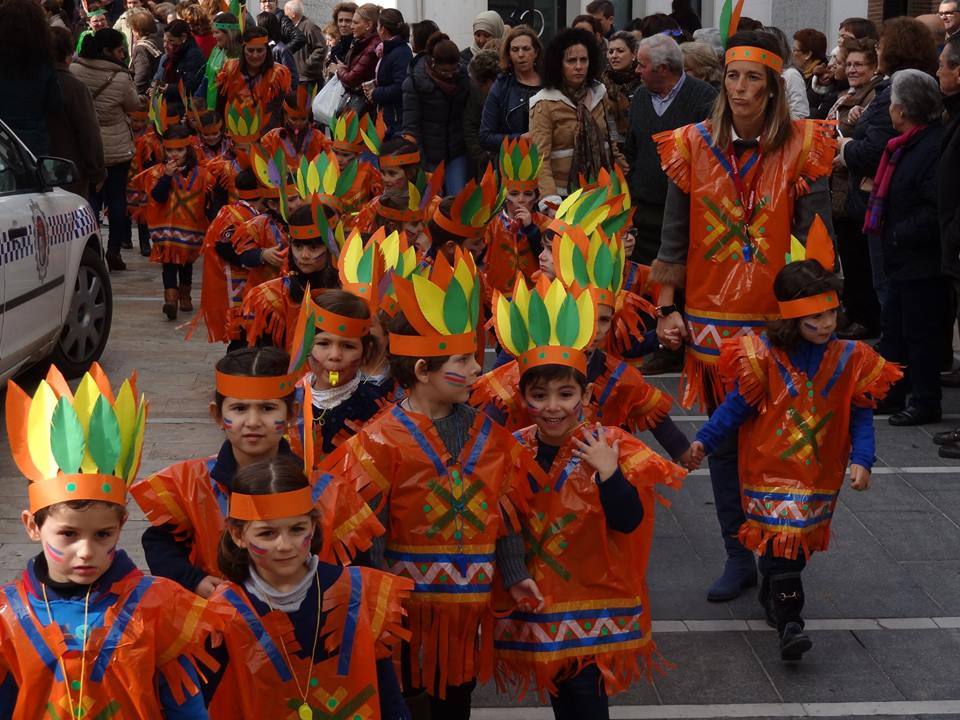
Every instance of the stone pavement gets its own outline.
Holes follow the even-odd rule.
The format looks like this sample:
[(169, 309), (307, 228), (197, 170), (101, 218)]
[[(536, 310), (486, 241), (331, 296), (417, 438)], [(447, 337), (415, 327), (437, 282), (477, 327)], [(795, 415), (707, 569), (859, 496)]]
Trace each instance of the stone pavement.
[[(922, 428), (891, 429), (884, 418), (876, 418), (879, 460), (869, 493), (844, 492), (837, 510), (830, 552), (816, 555), (805, 573), (808, 627), (815, 646), (802, 663), (791, 667), (780, 662), (773, 632), (765, 626), (753, 593), (729, 604), (707, 604), (704, 591), (721, 566), (723, 554), (706, 471), (691, 474), (681, 491), (671, 494), (671, 508), (658, 507), (649, 581), (656, 643), (673, 668), (615, 698), (614, 718), (747, 717), (960, 716), (960, 465), (938, 458), (930, 434), (960, 422), (960, 392), (946, 390), (944, 424)], [(185, 331), (162, 319), (160, 269), (127, 250), (128, 272), (114, 274), (114, 326), (102, 363), (113, 379), (137, 369), (140, 388), (151, 401), (142, 472), (149, 472), (180, 459), (213, 453), (219, 447), (220, 433), (208, 417), (207, 406), (212, 396), (212, 368), (223, 349), (206, 344), (202, 328), (190, 343), (182, 341)], [(17, 472), (4, 443), (0, 458), (0, 581), (9, 580), (37, 550), (24, 536), (18, 516), (26, 503), (26, 485)], [(489, 685), (476, 692), (474, 717), (480, 720), (551, 718), (549, 708), (534, 708), (535, 697), (513, 702)], [(142, 564), (139, 537), (146, 522), (133, 504), (122, 545)], [(681, 428), (692, 433), (704, 418), (693, 413), (677, 413)], [(32, 390), (40, 375), (36, 370), (18, 379)], [(674, 392), (677, 377), (662, 377), (653, 381)], [(194, 295), (198, 300), (201, 271), (196, 267)]]

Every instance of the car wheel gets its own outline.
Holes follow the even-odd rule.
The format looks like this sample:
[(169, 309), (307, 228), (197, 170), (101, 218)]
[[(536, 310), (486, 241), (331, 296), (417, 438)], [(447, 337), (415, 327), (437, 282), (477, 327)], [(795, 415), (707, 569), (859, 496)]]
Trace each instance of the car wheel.
[(89, 246), (84, 249), (77, 275), (74, 292), (61, 334), (54, 348), (51, 359), (66, 377), (79, 377), (102, 355), (109, 336), (112, 320), (112, 289), (108, 272), (100, 255), (95, 248)]

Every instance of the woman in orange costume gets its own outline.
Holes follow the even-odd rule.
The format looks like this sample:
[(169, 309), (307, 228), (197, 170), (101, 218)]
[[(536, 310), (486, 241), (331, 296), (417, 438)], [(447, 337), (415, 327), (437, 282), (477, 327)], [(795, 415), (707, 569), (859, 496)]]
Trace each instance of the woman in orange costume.
[(29, 539), (41, 543), (42, 551), (30, 561), (19, 579), (0, 588), (0, 716), (17, 720), (49, 718), (207, 718), (196, 665), (198, 661), (215, 669), (217, 664), (204, 650), (204, 641), (221, 622), (205, 601), (166, 580), (143, 575), (117, 543), (126, 518), (127, 487), (139, 468), (146, 418), (146, 403), (129, 379), (115, 396), (103, 371), (95, 363), (73, 394), (60, 372), (52, 366), (32, 399), (11, 381), (7, 391), (7, 430), (17, 465), (29, 481), (29, 508), (21, 514)]
[[(784, 262), (791, 234), (804, 240), (816, 214), (829, 219), (830, 203), (827, 181), (835, 148), (829, 124), (810, 120), (790, 121), (777, 44), (765, 33), (745, 32), (733, 35), (726, 44), (726, 70), (712, 119), (656, 135), (662, 164), (669, 179), (661, 246), (650, 279), (660, 285), (657, 334), (664, 346), (677, 350), (685, 338), (687, 345), (682, 403), (687, 408), (697, 402), (716, 408), (723, 396), (718, 363), (721, 340), (755, 332), (778, 314), (771, 285)], [(707, 590), (708, 601), (728, 601), (757, 583), (755, 559), (735, 538), (744, 517), (736, 493), (736, 448), (732, 442), (710, 457), (711, 481), (727, 558), (723, 573)], [(685, 295), (683, 314), (677, 309), (675, 291), (683, 287)]]
[[(147, 563), (155, 574), (170, 578), (206, 598), (223, 582), (218, 566), (217, 551), (234, 478), (240, 467), (282, 455), (296, 461), (284, 437), (297, 412), (293, 396), (299, 372), (289, 372), (289, 356), (274, 348), (246, 348), (227, 354), (216, 365), (216, 393), (209, 411), (227, 436), (217, 455), (180, 462), (137, 482), (130, 490), (152, 525), (144, 533), (142, 540)], [(355, 550), (367, 550), (373, 536), (382, 533), (382, 527), (351, 487), (343, 494), (343, 484), (331, 478), (313, 477), (316, 502), (326, 539), (324, 548), (331, 556), (347, 562)]]
[(781, 659), (796, 662), (813, 645), (804, 633), (801, 612), (805, 601), (801, 573), (812, 553), (827, 550), (832, 517), (849, 462), (851, 489), (868, 490), (875, 449), (873, 409), (903, 374), (864, 343), (838, 340), (835, 334), (841, 282), (832, 272), (835, 262), (833, 244), (821, 222), (812, 226), (805, 249), (794, 241), (790, 262), (778, 273), (773, 287), (781, 315), (762, 336), (746, 335), (723, 343), (719, 367), (731, 392), (698, 434), (693, 449), (697, 460), (739, 429), (740, 470), (739, 492), (746, 520), (737, 531), (741, 542), (759, 555), (763, 578), (760, 595), (769, 623), (778, 629)]
[(529, 480), (533, 495), (523, 531), (527, 554), (527, 568), (548, 601), (538, 609), (522, 603), (495, 624), (494, 639), (500, 685), (514, 686), (521, 694), (530, 687), (549, 694), (556, 718), (608, 718), (607, 695), (624, 690), (637, 678), (650, 671), (654, 650), (645, 574), (653, 535), (655, 484), (677, 487), (686, 472), (660, 457), (623, 430), (582, 421), (587, 385), (587, 349), (595, 332), (597, 307), (593, 292), (585, 290), (574, 294), (557, 281), (541, 277), (531, 291), (519, 278), (511, 298), (495, 293), (494, 322), (500, 342), (517, 357), (521, 371), (519, 393), (535, 424), (514, 434), (534, 457), (547, 478)]
[(208, 690), (212, 718), (269, 718), (292, 717), (305, 718), (324, 717), (405, 720), (409, 718), (393, 668), (390, 646), (408, 636), (401, 624), (403, 612), (401, 604), (412, 588), (412, 582), (377, 570), (336, 565), (317, 560), (323, 541), (309, 485), (300, 468), (279, 458), (249, 466), (238, 472), (218, 556), (222, 573), (230, 580), (219, 587), (210, 604), (227, 618), (222, 649), (217, 654), (226, 666), (222, 675), (214, 677)]
[(216, 78), (218, 96), (217, 111), (223, 114), (228, 104), (233, 102), (247, 106), (260, 106), (264, 115), (264, 127), (268, 130), (280, 126), (282, 119), (282, 104), (291, 87), (291, 76), (289, 70), (280, 63), (275, 63), (268, 44), (269, 39), (266, 30), (259, 27), (248, 27), (242, 34), (243, 52), (239, 58), (226, 61)]

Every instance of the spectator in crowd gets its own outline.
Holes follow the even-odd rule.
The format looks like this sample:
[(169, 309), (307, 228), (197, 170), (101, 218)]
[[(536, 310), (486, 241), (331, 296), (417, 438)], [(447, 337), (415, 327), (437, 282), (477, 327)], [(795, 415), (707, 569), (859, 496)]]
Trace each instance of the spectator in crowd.
[(239, 58), (227, 60), (216, 78), (217, 96), (217, 112), (222, 114), (230, 101), (242, 104), (259, 104), (264, 116), (263, 120), (264, 132), (281, 125), (283, 118), (282, 106), (284, 99), (291, 89), (291, 75), (286, 66), (275, 62), (272, 54), (267, 46), (268, 38), (265, 29), (255, 26), (246, 28), (242, 35), (243, 48)]
[(495, 159), (493, 153), (484, 149), (480, 141), (480, 131), (483, 109), (490, 90), (498, 75), (499, 67), (499, 54), (494, 50), (484, 50), (473, 56), (468, 66), (468, 75), (470, 79), (470, 91), (464, 113), (464, 137), (468, 160), (468, 174), (480, 178), (491, 159)]
[(424, 20), (412, 24), (412, 34), (411, 41), (413, 56), (410, 63), (410, 68), (408, 74), (412, 73), (414, 67), (421, 62), (427, 60), (426, 49), (428, 39), (440, 30), (433, 20)]
[(652, 138), (653, 134), (708, 119), (718, 92), (708, 84), (684, 73), (681, 47), (668, 35), (655, 35), (641, 41), (637, 52), (639, 76), (643, 85), (637, 92), (629, 109), (625, 153), (630, 168), (627, 176), (635, 209), (634, 224), (637, 230), (637, 239), (631, 259), (648, 265), (656, 258), (659, 248), (667, 190), (667, 178), (662, 169), (656, 144)]
[(201, 52), (205, 62), (208, 58), (216, 44), (212, 31), (211, 18), (207, 16), (199, 4), (191, 4), (186, 7), (183, 12), (183, 18), (188, 24), (194, 40)]
[(67, 29), (67, 25), (60, 0), (43, 0), (42, 7), (47, 18), (50, 28), (58, 27)]
[(790, 44), (782, 30), (772, 26), (762, 27), (762, 31), (772, 35), (779, 49), (778, 53), (783, 59), (783, 66), (782, 77), (785, 84), (790, 111), (791, 119), (803, 119), (809, 117), (809, 104), (807, 99), (806, 88), (803, 77), (797, 68), (792, 65)]
[(363, 89), (363, 84), (374, 80), (378, 58), (377, 49), (381, 41), (378, 32), (380, 6), (370, 3), (365, 3), (357, 8), (354, 14), (352, 26), (353, 40), (344, 62), (336, 65), (336, 74), (346, 91), (354, 95), (357, 99), (356, 103), (352, 103), (348, 106), (359, 114), (365, 111), (367, 104)]
[(703, 81), (712, 86), (715, 90), (719, 90), (720, 83), (722, 78), (722, 65), (718, 56), (713, 47), (704, 42), (692, 41), (680, 45), (686, 74)]
[(960, 2), (957, 0), (945, 0), (938, 5), (938, 14), (944, 25), (947, 40), (956, 36), (960, 33)]
[(475, 54), (485, 49), (498, 50), (504, 31), (504, 24), (500, 15), (496, 11), (490, 10), (479, 13), (475, 18), (472, 25), (473, 35), (473, 43), (468, 47), (462, 50), (460, 54), (462, 63), (466, 66)]
[(470, 86), (466, 68), (460, 63), (460, 52), (456, 45), (444, 33), (435, 33), (428, 42), (426, 49), (426, 61), (416, 64), (403, 84), (403, 134), (413, 137), (420, 147), (423, 167), (427, 171), (433, 171), (442, 160), (445, 164), (444, 194), (453, 195), (460, 191), (466, 183), (468, 173), (463, 119)]
[(269, 12), (275, 16), (280, 26), (279, 38), (276, 42), (282, 42), (287, 49), (293, 54), (299, 52), (307, 43), (306, 37), (300, 29), (287, 16), (282, 9), (278, 8), (278, 0), (261, 0), (261, 12)]
[(164, 52), (159, 61), (154, 79), (162, 88), (168, 105), (180, 107), (182, 103), (178, 87), (181, 80), (188, 96), (195, 95), (204, 77), (205, 61), (203, 54), (195, 42), (188, 23), (184, 20), (178, 19), (168, 24), (164, 31), (163, 40)]
[(815, 107), (819, 104), (819, 99), (811, 87), (812, 80), (816, 72), (822, 72), (827, 62), (826, 54), (827, 46), (826, 36), (820, 31), (806, 27), (794, 33), (791, 57), (792, 65), (799, 70), (803, 77), (806, 88), (809, 109)]
[[(879, 37), (876, 27), (873, 22), (865, 18), (851, 17), (843, 20), (838, 27), (838, 33), (837, 46), (831, 54), (836, 63), (831, 71), (828, 63), (828, 69), (815, 72), (810, 82), (811, 91), (824, 95), (833, 95), (837, 97), (848, 88), (844, 72), (845, 59), (839, 57), (844, 40), (849, 39), (861, 39), (868, 38), (877, 41)], [(828, 102), (827, 108), (832, 107), (833, 102)], [(817, 106), (822, 107), (825, 103), (821, 102)]]
[(77, 55), (81, 51), (86, 40), (93, 35), (97, 30), (109, 27), (109, 20), (105, 4), (102, 0), (88, 0), (76, 29), (80, 32), (77, 33)]
[[(844, 273), (843, 300), (844, 312), (839, 334), (846, 339), (865, 339), (879, 335), (880, 309), (873, 286), (867, 242), (862, 230), (863, 216), (849, 216), (846, 208), (849, 185), (849, 175), (845, 167), (837, 165), (830, 179), (835, 235)], [(827, 119), (836, 121), (839, 137), (852, 137), (856, 120), (875, 98), (877, 87), (884, 79), (878, 69), (877, 42), (871, 39), (848, 39), (843, 41), (842, 55), (845, 59), (845, 74), (850, 87), (840, 95), (827, 115)]]
[(323, 32), (320, 27), (305, 15), (302, 0), (287, 0), (283, 8), (284, 13), (298, 31), (302, 33), (306, 40), (305, 45), (294, 53), (297, 70), (300, 81), (318, 86), (324, 84), (323, 71), (327, 54), (327, 47)]
[(51, 29), (54, 65), (63, 103), (61, 112), (51, 113), (48, 118), (50, 138), (50, 152), (53, 156), (66, 158), (74, 162), (78, 172), (75, 181), (64, 188), (85, 198), (89, 196), (91, 188), (99, 187), (107, 178), (102, 141), (92, 98), (88, 87), (68, 70), (74, 54), (74, 42), (72, 34), (64, 27), (55, 27)]
[(257, 16), (257, 25), (267, 32), (268, 40), (268, 47), (275, 63), (282, 65), (288, 69), (291, 79), (291, 90), (295, 90), (299, 81), (296, 61), (293, 54), (283, 42), (280, 27), (280, 22), (273, 13), (264, 11)]
[(541, 88), (541, 76), (540, 72), (542, 48), (539, 38), (529, 26), (520, 25), (509, 31), (500, 50), (500, 74), (491, 88), (484, 105), (479, 137), (483, 149), (490, 153), (498, 153), (504, 138), (515, 139), (529, 132), (529, 101)]
[(946, 38), (946, 30), (942, 20), (937, 13), (916, 15), (916, 19), (924, 24), (931, 32), (934, 37), (935, 43), (938, 49), (942, 49), (944, 43)]
[(613, 173), (615, 162), (625, 167), (624, 159), (616, 145), (612, 143), (604, 106), (605, 88), (599, 80), (599, 54), (593, 33), (580, 29), (567, 28), (558, 32), (546, 50), (544, 66), (544, 88), (531, 99), (530, 135), (539, 148), (543, 163), (539, 178), (540, 202), (555, 203), (579, 186), (579, 177), (596, 178), (602, 167)]
[[(896, 134), (890, 115), (890, 79), (876, 85), (874, 99), (865, 110), (851, 109), (848, 117), (855, 122), (852, 136), (840, 138), (835, 163), (848, 169), (850, 177), (846, 208), (849, 218), (863, 218), (866, 212), (868, 194), (886, 145)], [(884, 25), (878, 48), (878, 63), (880, 72), (888, 77), (902, 69), (918, 69), (933, 75), (937, 66), (937, 54), (933, 38), (928, 29), (913, 18), (899, 17), (887, 21)], [(880, 239), (876, 234), (867, 236), (874, 288), (882, 310), (886, 300), (886, 284)]]
[(204, 77), (197, 91), (197, 96), (204, 98), (204, 106), (209, 109), (217, 108), (217, 91), (216, 77), (228, 59), (236, 59), (241, 56), (243, 47), (240, 35), (240, 27), (237, 17), (231, 13), (222, 12), (216, 15), (213, 24), (213, 33), (216, 44), (205, 64)]
[(49, 138), (46, 117), (62, 110), (62, 103), (51, 51), (50, 29), (44, 12), (34, 0), (6, 0), (0, 4), (0, 118), (10, 127), (35, 155), (49, 155)]
[(70, 65), (70, 72), (87, 86), (92, 95), (103, 146), (107, 177), (102, 187), (91, 195), (90, 202), (97, 217), (103, 207), (107, 208), (109, 216), (109, 230), (106, 258), (110, 270), (125, 270), (126, 266), (121, 257), (121, 248), (132, 247), (131, 223), (127, 211), (126, 188), (130, 163), (134, 153), (134, 143), (127, 113), (138, 109), (140, 105), (132, 74), (125, 65), (126, 55), (125, 37), (118, 31), (109, 28), (98, 31), (85, 45), (79, 58)]
[[(701, 42), (706, 44), (712, 48), (717, 56), (722, 60), (724, 53), (721, 37), (718, 28), (702, 28), (693, 33), (693, 41)], [(682, 46), (687, 43), (681, 43)]]
[[(946, 111), (946, 118), (939, 160), (938, 175), (939, 219), (944, 271), (951, 280), (953, 286), (955, 315), (960, 315), (960, 236), (960, 205), (956, 201), (956, 168), (960, 167), (960, 36), (956, 36), (947, 41), (939, 57), (938, 79)], [(960, 429), (938, 433), (934, 437), (934, 442), (940, 445), (939, 454), (943, 458), (960, 459)], [(941, 376), (941, 383), (956, 387), (955, 377)]]
[(670, 17), (674, 19), (686, 33), (692, 37), (697, 30), (701, 29), (702, 26), (700, 18), (691, 6), (690, 0), (672, 0)]
[(654, 13), (643, 18), (640, 23), (640, 29), (643, 37), (645, 38), (664, 33), (668, 34), (680, 43), (690, 39), (683, 30), (678, 22), (672, 17), (663, 13)]
[(375, 87), (370, 88), (368, 97), (374, 104), (377, 111), (382, 111), (387, 128), (387, 138), (393, 137), (399, 130), (402, 125), (403, 111), (403, 83), (407, 75), (413, 55), (409, 45), (409, 30), (399, 10), (388, 8), (380, 11), (378, 30), (382, 43), (381, 59), (377, 67)]
[(595, 18), (599, 24), (602, 37), (609, 39), (615, 31), (615, 9), (612, 0), (593, 0), (586, 5), (585, 12)]
[(128, 49), (132, 49), (132, 33), (128, 21), (128, 17), (131, 10), (137, 9), (143, 7), (143, 0), (126, 0), (124, 10), (113, 25), (113, 29), (117, 30), (123, 33), (126, 39)]
[(133, 40), (130, 61), (130, 68), (133, 73), (135, 85), (138, 95), (145, 97), (148, 93), (149, 86), (156, 74), (160, 59), (163, 53), (163, 37), (157, 30), (157, 24), (151, 13), (144, 8), (137, 8), (126, 12), (126, 22), (131, 32)]
[(329, 73), (333, 73), (340, 63), (344, 63), (353, 40), (353, 19), (358, 6), (353, 2), (340, 2), (335, 5), (332, 14), (332, 18), (337, 30), (337, 40), (330, 50), (328, 57)]
[[(880, 241), (887, 293), (881, 316), (882, 332), (879, 351), (886, 359), (906, 365), (906, 376), (890, 389), (881, 411), (893, 412), (888, 422), (895, 426), (911, 426), (939, 422), (941, 418), (941, 391), (939, 379), (939, 353), (930, 350), (939, 346), (951, 295), (943, 271), (938, 205), (937, 180), (943, 130), (940, 118), (943, 109), (938, 84), (928, 73), (915, 69), (904, 69), (895, 73), (890, 83), (889, 113), (896, 135), (885, 145), (869, 198), (864, 231)], [(887, 52), (883, 34), (880, 46)]]
[(631, 101), (641, 82), (637, 69), (637, 39), (628, 31), (616, 31), (607, 41), (607, 65), (600, 78), (606, 89), (606, 105), (610, 131), (612, 139), (622, 152), (628, 130), (628, 117)]
[(166, 27), (175, 17), (176, 6), (170, 2), (162, 2), (156, 4), (153, 8), (153, 13), (157, 22), (159, 31), (162, 32)]

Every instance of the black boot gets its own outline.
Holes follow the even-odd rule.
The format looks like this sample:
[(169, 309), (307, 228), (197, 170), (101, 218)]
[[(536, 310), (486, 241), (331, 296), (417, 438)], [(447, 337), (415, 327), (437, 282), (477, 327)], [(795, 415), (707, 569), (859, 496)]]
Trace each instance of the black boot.
[(777, 623), (771, 599), (770, 586), (770, 579), (768, 575), (762, 574), (759, 588), (758, 599), (765, 613), (765, 621), (768, 626), (775, 629), (777, 628)]
[(804, 603), (804, 594), (800, 572), (775, 575), (770, 576), (770, 602), (776, 622), (779, 638), (781, 659), (785, 661), (799, 661), (804, 653), (811, 649), (813, 641), (803, 632), (804, 624), (801, 614)]

